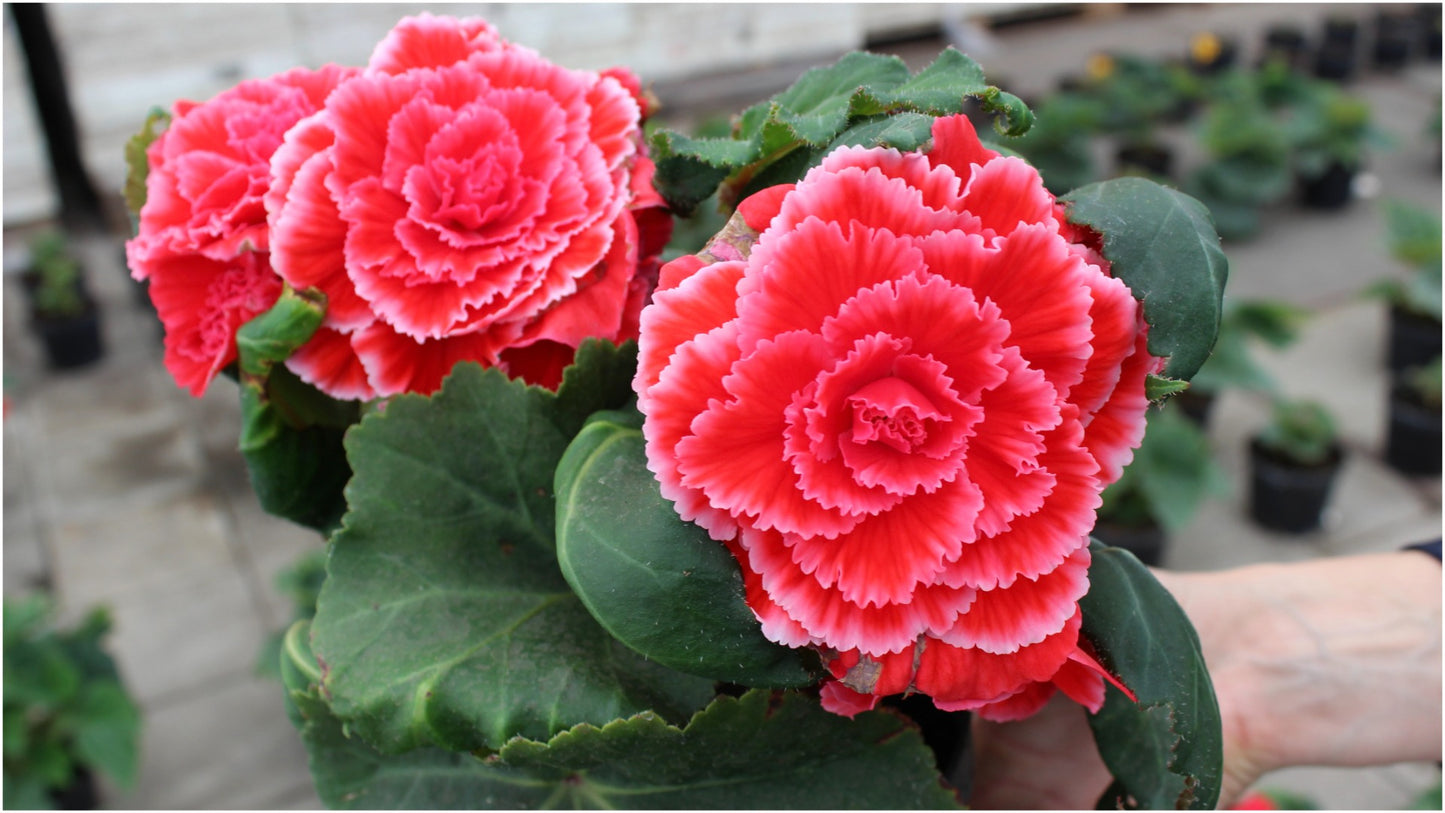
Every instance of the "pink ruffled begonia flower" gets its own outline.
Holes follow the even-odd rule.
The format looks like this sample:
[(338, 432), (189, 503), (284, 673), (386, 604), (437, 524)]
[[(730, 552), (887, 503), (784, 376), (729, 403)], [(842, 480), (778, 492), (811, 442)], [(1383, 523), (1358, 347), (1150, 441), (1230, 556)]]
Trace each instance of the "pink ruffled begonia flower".
[(555, 387), (580, 342), (591, 336), (618, 341), (636, 337), (638, 315), (656, 276), (657, 257), (670, 234), (671, 220), (650, 184), (652, 165), (641, 149), (639, 86), (624, 70), (602, 74), (564, 69), (501, 37), (485, 21), (421, 15), (402, 20), (375, 49), (367, 71), (330, 95), (323, 110), (294, 127), (272, 161), (273, 185), (266, 199), (275, 269), (294, 288), (318, 287), (329, 297), (321, 330), (286, 363), (299, 376), (336, 398), (361, 398), (436, 390), (456, 361), (475, 360), (536, 384)]
[(1088, 538), (1103, 487), (1116, 480), (1143, 436), (1146, 405), (1144, 378), (1163, 364), (1148, 353), (1141, 309), (1124, 283), (1110, 276), (1094, 235), (1068, 225), (1033, 167), (983, 147), (966, 117), (938, 118), (928, 154), (848, 147), (835, 150), (797, 184), (767, 189), (745, 200), (737, 212), (756, 239), (719, 239), (703, 254), (664, 265), (653, 303), (642, 313), (638, 390), (649, 465), (679, 512), (727, 544), (742, 566), (748, 601), (771, 641), (819, 650), (833, 676), (821, 695), (827, 709), (851, 715), (894, 693), (923, 692), (944, 710), (973, 710), (999, 721), (1031, 715), (1058, 689), (1094, 711), (1102, 704), (1105, 674), (1080, 639), (1079, 598), (1087, 591)]
[(236, 359), (235, 332), (239, 326), (275, 303), (283, 284), (271, 269), (264, 197), (270, 183), (269, 162), (290, 127), (320, 109), (328, 93), (357, 70), (328, 65), (317, 71), (296, 69), (265, 79), (246, 81), (204, 103), (178, 102), (170, 126), (148, 147), (147, 199), (139, 215), (138, 235), (126, 245), (128, 263), (136, 280), (149, 280), (149, 293), (166, 330), (164, 363), (178, 384), (199, 397), (220, 370)]

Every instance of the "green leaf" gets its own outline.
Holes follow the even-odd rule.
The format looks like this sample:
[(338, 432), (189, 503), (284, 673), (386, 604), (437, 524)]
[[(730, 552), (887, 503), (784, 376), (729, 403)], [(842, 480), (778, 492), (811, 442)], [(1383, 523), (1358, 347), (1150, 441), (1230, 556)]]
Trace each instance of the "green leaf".
[(140, 712), (120, 684), (107, 682), (88, 685), (81, 695), (76, 713), (74, 743), (76, 755), (80, 761), (105, 774), (124, 788), (134, 787), (139, 759), (139, 743), (141, 728)]
[(11, 810), (46, 810), (55, 808), (55, 800), (50, 796), (46, 783), (32, 772), (13, 772), (7, 766), (3, 775), (3, 793), (5, 808)]
[(841, 146), (891, 147), (904, 151), (917, 150), (929, 142), (934, 117), (916, 113), (903, 113), (893, 116), (866, 120), (847, 129), (829, 146), (828, 151)]
[(355, 475), (347, 489), (350, 510), (332, 541), (326, 576), (311, 633), (333, 711), (354, 731), (386, 753), (432, 743), (456, 750), (499, 747), (514, 735), (544, 738), (580, 722), (603, 722), (650, 708), (680, 720), (712, 696), (711, 684), (644, 661), (605, 634), (568, 587), (555, 559), (553, 473), (568, 443), (591, 410), (621, 406), (587, 393), (630, 393), (630, 356), (598, 342), (578, 354), (581, 367), (614, 363), (609, 382), (599, 383), (585, 370), (568, 372), (559, 394), (509, 380), (500, 372), (465, 363), (457, 366), (434, 396), (398, 395), (348, 433), (346, 447)]
[[(632, 381), (636, 370), (637, 346), (636, 341), (629, 341), (619, 346), (603, 340), (588, 339), (580, 346), (571, 365), (565, 369), (557, 392), (555, 404), (548, 407), (549, 420), (566, 436), (573, 437), (595, 412), (623, 407), (635, 401)], [(542, 403), (548, 403), (547, 397), (543, 396)]]
[[(856, 94), (862, 106), (868, 97), (876, 97), (882, 90), (899, 86), (909, 79), (909, 72), (905, 63), (896, 56), (855, 51), (845, 55), (832, 65), (810, 69), (800, 76), (789, 88), (772, 98), (782, 113), (795, 117), (806, 116), (825, 117), (837, 115), (845, 116)], [(883, 111), (865, 107), (857, 111), (863, 115), (872, 115)]]
[(303, 382), (281, 364), (314, 334), (325, 314), (325, 296), (313, 288), (299, 293), (287, 286), (274, 306), (242, 326), (237, 332), (242, 420), (239, 448), (247, 460), (253, 489), (262, 507), (270, 513), (327, 533), (335, 528), (346, 508), (343, 490), (351, 474), (341, 442), (347, 427), (359, 417), (359, 403), (335, 401)]
[(345, 735), (343, 725), (315, 695), (293, 691), (289, 697), (298, 711), (299, 726), (317, 793), (328, 809), (405, 809), (428, 810), (459, 809), (514, 809), (518, 807), (496, 792), (492, 773), (472, 754), (424, 746), (403, 754), (383, 755), (358, 738)]
[(1150, 324), (1148, 348), (1153, 355), (1168, 358), (1164, 376), (1188, 381), (1207, 358), (1217, 335), (1229, 265), (1204, 205), (1182, 193), (1141, 178), (1118, 178), (1084, 186), (1064, 196), (1069, 222), (1086, 225), (1103, 236), (1103, 255), (1110, 261), (1112, 274), (1124, 281), (1143, 304), (1145, 320)]
[(158, 107), (153, 107), (148, 112), (141, 129), (126, 142), (124, 152), (127, 174), (123, 191), (125, 203), (132, 218), (137, 219), (146, 201), (149, 166), (146, 153), (148, 148), (161, 135), (157, 130), (157, 125), (165, 126), (169, 124), (171, 117), (166, 111)]
[(69, 751), (60, 743), (52, 739), (38, 741), (28, 754), (27, 765), (30, 772), (48, 787), (62, 787), (70, 780), (74, 771), (74, 764)]
[(3, 719), (3, 753), (6, 760), (21, 758), (30, 744), (30, 734), (25, 712), (19, 704), (5, 708)]
[(76, 664), (51, 642), (31, 640), (6, 641), (3, 665), (3, 679), (5, 702), (52, 709), (69, 702), (80, 688), (82, 676)]
[(1151, 513), (1163, 528), (1169, 531), (1177, 531), (1189, 523), (1197, 512), (1200, 504), (1207, 495), (1223, 492), (1226, 485), (1223, 474), (1211, 451), (1207, 437), (1197, 424), (1173, 409), (1150, 410), (1145, 438), (1129, 467), (1136, 475), (1133, 482), (1151, 506)]
[(656, 478), (647, 468), (639, 414), (632, 420), (610, 414), (588, 424), (569, 447), (556, 470), (558, 559), (564, 576), (590, 612), (614, 637), (649, 659), (687, 673), (750, 686), (804, 686), (818, 680), (816, 659), (800, 650), (783, 647), (766, 639), (745, 600), (742, 578), (733, 556), (701, 527), (679, 518), (671, 503), (662, 497)]
[(1416, 810), (1442, 810), (1442, 784), (1438, 779), (1434, 785), (1421, 792), (1411, 803), (1409, 809)]
[(726, 138), (694, 138), (669, 130), (660, 130), (651, 137), (650, 148), (657, 170), (654, 175), (654, 186), (679, 216), (689, 216), (698, 204), (712, 196), (733, 168), (751, 163), (760, 157), (761, 147), (757, 139), (740, 141)]
[(1219, 712), (1196, 633), (1176, 601), (1129, 552), (1092, 541), (1089, 591), (1080, 602), (1083, 615), (1083, 635), (1093, 644), (1101, 663), (1137, 695), (1137, 703), (1109, 685), (1103, 709), (1089, 720), (1101, 756), (1116, 780), (1100, 801), (1100, 808), (1213, 809), (1218, 799), (1222, 774), (1222, 736)]
[(430, 808), (827, 809), (957, 809), (956, 795), (939, 780), (931, 755), (915, 728), (888, 712), (866, 712), (851, 720), (822, 711), (815, 698), (755, 691), (738, 698), (720, 697), (682, 730), (647, 712), (602, 726), (580, 725), (543, 743), (518, 738), (486, 760), (427, 748), (398, 757), (383, 757), (344, 737), (336, 720), (326, 718), (324, 706), (310, 708), (304, 733), (319, 794), (328, 806), (348, 808)]
[[(979, 97), (985, 110), (1000, 112), (999, 130), (1017, 134), (1026, 131), (1033, 116), (1018, 98), (985, 84), (980, 66), (951, 47), (920, 73), (910, 78), (907, 66), (897, 57), (852, 51), (830, 66), (810, 69), (785, 91), (742, 112), (731, 139), (696, 139), (663, 130), (654, 134), (650, 142), (657, 167), (654, 184), (676, 213), (685, 216), (716, 191), (723, 206), (730, 208), (751, 193), (771, 185), (795, 182), (836, 144), (869, 142), (885, 133), (883, 143), (906, 150), (919, 147), (920, 118), (959, 113), (968, 97)], [(903, 126), (891, 127), (884, 123), (890, 116), (912, 116)], [(850, 128), (869, 126), (862, 134), (847, 135)]]
[(1190, 386), (1190, 382), (1180, 381), (1153, 375), (1147, 375), (1145, 383), (1145, 390), (1146, 398), (1151, 402), (1158, 402), (1170, 396), (1187, 390)]

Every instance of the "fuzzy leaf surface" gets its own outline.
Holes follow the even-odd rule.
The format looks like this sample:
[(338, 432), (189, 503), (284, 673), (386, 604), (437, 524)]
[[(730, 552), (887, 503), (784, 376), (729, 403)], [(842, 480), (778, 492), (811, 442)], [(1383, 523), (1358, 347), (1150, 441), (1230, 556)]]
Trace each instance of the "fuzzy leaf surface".
[[(984, 109), (1001, 113), (999, 129), (1017, 135), (1029, 128), (1034, 118), (1020, 99), (986, 84), (978, 63), (951, 47), (918, 74), (911, 76), (905, 63), (896, 57), (860, 52), (849, 53), (831, 65), (807, 70), (792, 86), (768, 100), (747, 108), (739, 117), (731, 139), (696, 139), (662, 129), (651, 137), (651, 152), (657, 166), (655, 185), (676, 213), (687, 217), (696, 205), (717, 192), (723, 205), (730, 208), (751, 193), (771, 185), (796, 181), (835, 145), (857, 143), (913, 149), (921, 145), (918, 118), (913, 118), (903, 127), (889, 128), (888, 118), (903, 115), (933, 117), (961, 112), (968, 97), (978, 97)], [(862, 136), (845, 134), (859, 125), (871, 127)]]

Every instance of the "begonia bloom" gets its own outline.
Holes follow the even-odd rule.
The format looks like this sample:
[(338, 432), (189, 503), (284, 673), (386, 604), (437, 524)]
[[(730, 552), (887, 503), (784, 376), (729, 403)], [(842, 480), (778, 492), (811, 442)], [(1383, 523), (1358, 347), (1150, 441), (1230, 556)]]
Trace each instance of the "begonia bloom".
[(178, 384), (199, 397), (218, 372), (236, 359), (236, 328), (273, 304), (283, 288), (269, 263), (269, 240), (263, 199), (270, 184), (269, 161), (289, 128), (320, 109), (328, 93), (357, 70), (328, 65), (320, 70), (296, 69), (268, 78), (246, 81), (204, 103), (177, 102), (171, 124), (147, 149), (146, 201), (139, 214), (138, 233), (125, 247), (134, 279), (149, 280), (149, 293), (165, 328), (164, 363)]
[(422, 15), (405, 19), (376, 47), (367, 71), (329, 96), (325, 108), (293, 129), (272, 161), (274, 185), (267, 199), (275, 269), (296, 288), (319, 287), (329, 298), (325, 320), (317, 335), (286, 362), (301, 378), (343, 399), (436, 390), (455, 362), (472, 359), (533, 383), (554, 387), (577, 346), (589, 336), (621, 341), (635, 336), (637, 319), (671, 223), (650, 184), (651, 164), (641, 148), (641, 109), (631, 86), (610, 74), (565, 69), (501, 37), (481, 20)]
[(769, 640), (819, 650), (833, 676), (822, 694), (825, 707), (846, 715), (872, 707), (882, 695), (921, 691), (944, 710), (975, 710), (995, 720), (1028, 716), (1057, 689), (1095, 710), (1103, 701), (1103, 673), (1080, 638), (1079, 599), (1088, 588), (1088, 537), (1103, 490), (1129, 461), (1144, 432), (1145, 378), (1163, 362), (1148, 353), (1141, 307), (1080, 230), (1068, 224), (1032, 166), (985, 148), (964, 116), (938, 118), (927, 153), (850, 146), (835, 150), (797, 184), (764, 190), (742, 202), (737, 215), (758, 237), (742, 250), (735, 239), (665, 265), (652, 304), (642, 312), (637, 379), (649, 467), (680, 514), (726, 544), (741, 564), (749, 603)]

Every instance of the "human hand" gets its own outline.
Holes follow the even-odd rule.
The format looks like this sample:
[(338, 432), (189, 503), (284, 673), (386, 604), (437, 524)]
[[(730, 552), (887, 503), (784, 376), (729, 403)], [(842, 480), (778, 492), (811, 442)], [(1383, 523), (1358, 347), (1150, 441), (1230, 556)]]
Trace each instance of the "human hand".
[[(1340, 557), (1286, 565), (1258, 565), (1213, 573), (1155, 572), (1196, 627), (1220, 707), (1224, 758), (1220, 807), (1230, 806), (1267, 771), (1291, 765), (1367, 765), (1440, 758), (1441, 684), (1440, 661), (1441, 578), (1439, 565), (1411, 552)], [(977, 763), (972, 804), (976, 808), (1091, 808), (1112, 780), (1098, 753), (1083, 709), (1060, 695), (1032, 718), (1003, 725), (975, 719), (973, 730)]]

